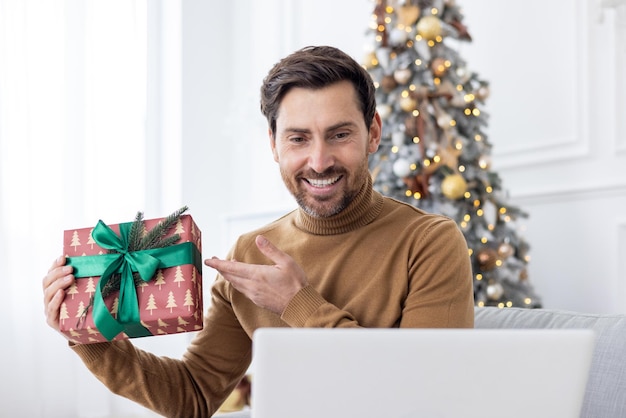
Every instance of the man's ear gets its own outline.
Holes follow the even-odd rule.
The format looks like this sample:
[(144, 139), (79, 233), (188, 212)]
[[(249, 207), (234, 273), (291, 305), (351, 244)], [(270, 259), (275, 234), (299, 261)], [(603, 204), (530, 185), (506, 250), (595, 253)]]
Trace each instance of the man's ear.
[(369, 130), (368, 148), (367, 150), (370, 155), (376, 152), (379, 146), (381, 140), (382, 132), (382, 121), (380, 115), (376, 111), (370, 125)]
[(276, 147), (276, 142), (275, 137), (271, 129), (268, 129), (268, 135), (270, 143), (270, 145), (275, 162), (279, 162), (278, 153)]

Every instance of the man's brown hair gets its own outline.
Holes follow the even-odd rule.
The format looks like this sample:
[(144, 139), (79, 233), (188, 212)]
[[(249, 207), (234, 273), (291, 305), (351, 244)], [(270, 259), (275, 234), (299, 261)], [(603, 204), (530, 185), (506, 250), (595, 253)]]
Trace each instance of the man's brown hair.
[(320, 89), (344, 80), (350, 81), (354, 85), (366, 126), (369, 128), (376, 110), (375, 87), (369, 73), (351, 57), (337, 48), (329, 46), (310, 46), (301, 49), (291, 54), (280, 61), (271, 69), (265, 78), (261, 90), (261, 111), (268, 121), (271, 132), (275, 134), (278, 109), (283, 98), (290, 89), (296, 87), (312, 89)]

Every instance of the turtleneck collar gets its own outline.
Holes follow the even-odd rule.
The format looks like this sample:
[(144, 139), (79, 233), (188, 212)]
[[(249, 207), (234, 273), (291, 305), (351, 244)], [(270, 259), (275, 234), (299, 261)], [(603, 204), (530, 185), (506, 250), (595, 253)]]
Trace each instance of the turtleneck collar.
[(300, 208), (297, 211), (295, 222), (296, 227), (312, 234), (319, 235), (333, 235), (345, 233), (352, 231), (370, 223), (380, 214), (383, 204), (383, 198), (381, 194), (373, 190), (371, 177), (367, 175), (367, 181), (365, 182), (353, 201), (341, 212), (331, 217), (325, 218), (319, 218), (309, 215)]

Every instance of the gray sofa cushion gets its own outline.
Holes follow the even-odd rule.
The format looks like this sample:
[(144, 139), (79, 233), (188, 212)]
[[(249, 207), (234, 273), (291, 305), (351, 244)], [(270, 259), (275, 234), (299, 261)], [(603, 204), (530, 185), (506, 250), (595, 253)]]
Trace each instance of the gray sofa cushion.
[(581, 414), (581, 418), (626, 418), (626, 315), (611, 315), (589, 314), (557, 310), (543, 309), (536, 309), (483, 307), (475, 309), (475, 328), (580, 328), (593, 329), (596, 334), (596, 343)]

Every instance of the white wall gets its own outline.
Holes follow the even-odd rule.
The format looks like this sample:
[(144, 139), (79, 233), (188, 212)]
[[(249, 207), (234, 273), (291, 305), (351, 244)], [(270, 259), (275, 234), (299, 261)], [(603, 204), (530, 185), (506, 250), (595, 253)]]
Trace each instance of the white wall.
[(626, 72), (626, 1), (615, 9), (600, 6), (618, 2), (586, 1), (534, 1), (517, 4), (507, 4), (486, 0), (473, 0), (465, 5), (466, 19), (475, 40), (467, 55), (485, 78), (491, 81), (492, 96), (489, 102), (491, 141), (495, 144), (493, 162), (513, 200), (531, 214), (525, 224), (531, 249), (530, 276), (547, 306), (597, 312), (626, 312), (625, 269), (626, 244), (623, 233), (626, 217), (626, 131), (624, 123), (626, 88), (622, 77)]
[[(460, 46), (469, 68), (491, 83), (491, 96), (486, 107), (491, 116), (488, 133), (494, 146), (493, 163), (513, 201), (531, 214), (522, 223), (531, 248), (530, 276), (547, 306), (596, 312), (626, 312), (626, 172), (625, 83), (619, 75), (626, 72), (625, 2), (615, 8), (602, 8), (603, 1), (579, 0), (528, 1), (520, 4), (490, 0), (456, 0), (463, 8), (473, 43)], [(370, 0), (319, 1), (311, 2), (280, 0), (221, 3), (219, 8), (211, 2), (183, 1), (183, 200), (189, 203), (205, 232), (205, 256), (225, 253), (238, 226), (247, 228), (295, 205), (282, 185), (267, 144), (266, 125), (258, 110), (258, 93), (262, 77), (279, 58), (307, 44), (334, 44), (360, 60), (365, 43), (364, 35), (375, 3)]]

